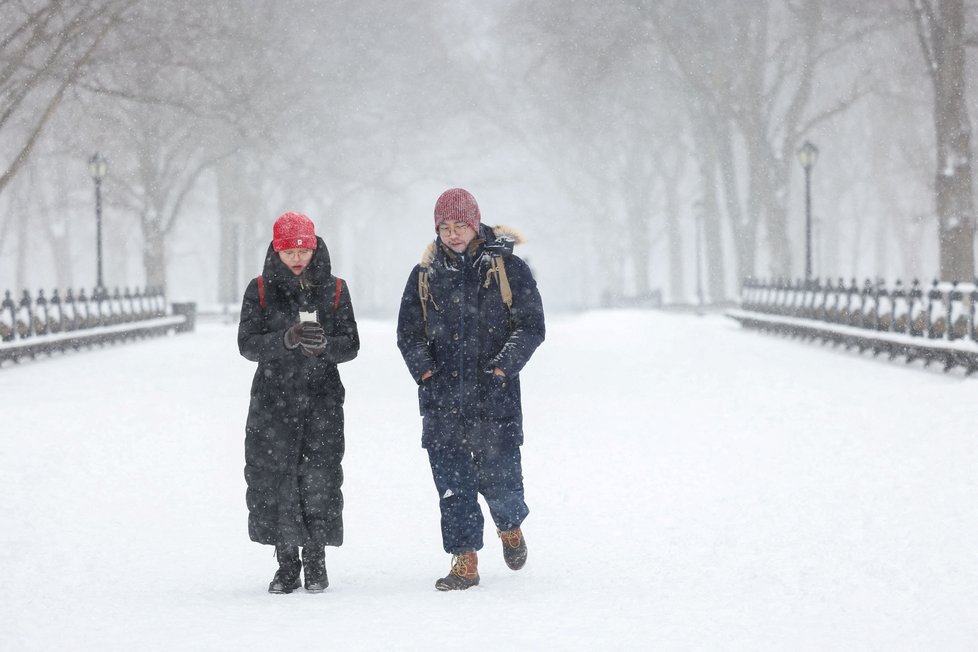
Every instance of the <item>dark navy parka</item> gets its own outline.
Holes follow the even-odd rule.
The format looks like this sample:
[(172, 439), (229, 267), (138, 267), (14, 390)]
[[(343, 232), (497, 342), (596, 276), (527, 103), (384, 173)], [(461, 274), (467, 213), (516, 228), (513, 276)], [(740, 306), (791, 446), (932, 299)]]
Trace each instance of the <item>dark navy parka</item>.
[[(519, 373), (546, 336), (542, 300), (528, 265), (513, 253), (513, 245), (522, 241), (517, 233), (505, 227), (490, 228), (484, 225), (464, 253), (455, 253), (436, 239), (427, 249), (421, 263), (412, 270), (403, 293), (398, 318), (397, 343), (411, 375), (419, 385), (419, 405), (423, 421), (422, 444), (425, 448), (442, 445), (469, 445), (468, 438), (477, 437), (476, 446), (522, 445), (523, 437)], [(498, 277), (491, 270), (491, 257), (502, 257), (512, 293), (512, 309), (508, 310), (501, 296)], [(419, 291), (419, 276), (426, 270), (428, 277), (427, 325), (424, 320)], [(422, 382), (419, 378), (430, 369), (434, 376)], [(491, 373), (496, 366), (505, 372), (506, 378)]]

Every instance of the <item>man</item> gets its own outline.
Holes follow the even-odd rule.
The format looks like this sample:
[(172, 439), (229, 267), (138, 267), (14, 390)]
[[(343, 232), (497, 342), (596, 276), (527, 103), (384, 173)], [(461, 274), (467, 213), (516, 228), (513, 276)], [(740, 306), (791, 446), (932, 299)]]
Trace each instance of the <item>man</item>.
[(477, 496), (482, 493), (503, 544), (504, 560), (513, 571), (523, 567), (528, 553), (520, 526), (529, 512), (524, 497), (520, 449), (523, 439), (519, 373), (546, 335), (541, 298), (527, 264), (512, 253), (513, 245), (523, 242), (518, 233), (504, 227), (484, 227), (476, 200), (467, 190), (455, 188), (445, 191), (435, 203), (434, 218), (437, 237), (428, 247), (420, 264), (412, 270), (400, 304), (397, 341), (411, 375), (419, 385), (420, 412), (423, 418), (422, 445), (427, 451), (439, 500), (444, 550), (454, 556), (450, 573), (436, 582), (437, 590), (464, 590), (479, 583), (477, 551), (483, 547), (484, 520)]

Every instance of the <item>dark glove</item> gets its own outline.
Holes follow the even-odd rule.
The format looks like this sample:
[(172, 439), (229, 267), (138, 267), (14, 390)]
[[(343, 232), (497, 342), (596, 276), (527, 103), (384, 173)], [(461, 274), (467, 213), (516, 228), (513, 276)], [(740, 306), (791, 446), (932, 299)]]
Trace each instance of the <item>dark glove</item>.
[(325, 350), (326, 342), (325, 332), (320, 324), (311, 322), (303, 322), (299, 347), (303, 354), (307, 356), (318, 356)]
[[(317, 355), (322, 352), (325, 346), (325, 335), (321, 325), (314, 322), (300, 322), (291, 327), (285, 332), (284, 341), (286, 348), (290, 349), (294, 349), (301, 346), (307, 355)], [(315, 350), (318, 349), (315, 353), (310, 353), (309, 350)]]

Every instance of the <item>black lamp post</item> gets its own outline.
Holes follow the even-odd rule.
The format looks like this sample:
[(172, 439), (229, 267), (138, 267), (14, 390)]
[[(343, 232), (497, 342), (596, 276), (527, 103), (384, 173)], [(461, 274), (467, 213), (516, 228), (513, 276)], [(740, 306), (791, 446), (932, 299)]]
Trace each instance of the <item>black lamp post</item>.
[(103, 283), (102, 262), (102, 232), (101, 209), (101, 183), (107, 171), (107, 160), (97, 152), (90, 159), (88, 163), (90, 174), (94, 181), (95, 187), (96, 230), (97, 250), (97, 276), (95, 292), (96, 298), (100, 298), (105, 292), (105, 287)]
[(806, 140), (796, 152), (799, 161), (805, 172), (806, 242), (805, 280), (807, 284), (812, 279), (812, 260), (811, 256), (812, 250), (811, 193), (811, 171), (818, 158), (818, 148), (810, 142)]

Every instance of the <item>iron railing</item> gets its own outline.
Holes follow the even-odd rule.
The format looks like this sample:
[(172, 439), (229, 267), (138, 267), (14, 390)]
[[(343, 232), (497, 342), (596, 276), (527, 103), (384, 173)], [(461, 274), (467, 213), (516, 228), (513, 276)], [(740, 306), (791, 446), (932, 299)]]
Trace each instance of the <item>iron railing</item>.
[(16, 301), (7, 289), (0, 305), (0, 362), (36, 356), (41, 353), (48, 353), (163, 334), (169, 331), (182, 332), (194, 330), (195, 304), (173, 304), (168, 311), (165, 294), (157, 289), (134, 290), (116, 288), (113, 292), (93, 292), (87, 296), (84, 289), (75, 294), (69, 288), (62, 297), (56, 289), (48, 296), (40, 289), (34, 297), (25, 289)]
[(854, 278), (847, 284), (842, 278), (836, 282), (747, 279), (742, 286), (741, 309), (726, 312), (745, 326), (797, 336), (816, 338), (862, 351), (871, 350), (874, 354), (887, 353), (891, 359), (902, 355), (907, 362), (922, 359), (927, 364), (937, 361), (947, 370), (955, 366), (964, 367), (969, 374), (978, 369), (978, 325), (975, 320), (978, 303), (978, 282), (934, 282), (926, 289), (915, 279), (908, 288), (898, 279), (891, 287), (881, 280), (858, 283)]

